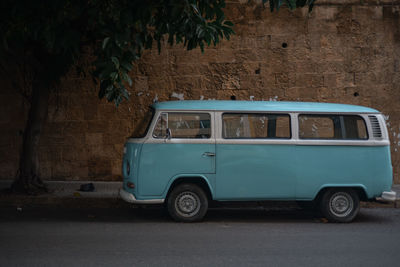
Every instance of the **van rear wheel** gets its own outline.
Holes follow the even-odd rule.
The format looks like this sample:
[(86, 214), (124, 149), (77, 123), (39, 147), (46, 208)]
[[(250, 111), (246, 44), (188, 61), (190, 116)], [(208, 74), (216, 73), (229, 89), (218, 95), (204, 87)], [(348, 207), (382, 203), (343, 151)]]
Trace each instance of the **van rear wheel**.
[(321, 211), (327, 219), (331, 222), (335, 222), (344, 223), (351, 222), (357, 215), (359, 211), (360, 207), (360, 203), (358, 195), (353, 189), (330, 189), (323, 194), (320, 204)]
[(207, 211), (208, 207), (208, 199), (206, 195), (202, 189), (198, 186), (193, 184), (180, 184), (173, 189), (169, 196), (167, 200), (167, 205), (168, 211), (170, 215), (174, 220), (184, 222), (191, 222), (200, 221), (205, 215)]

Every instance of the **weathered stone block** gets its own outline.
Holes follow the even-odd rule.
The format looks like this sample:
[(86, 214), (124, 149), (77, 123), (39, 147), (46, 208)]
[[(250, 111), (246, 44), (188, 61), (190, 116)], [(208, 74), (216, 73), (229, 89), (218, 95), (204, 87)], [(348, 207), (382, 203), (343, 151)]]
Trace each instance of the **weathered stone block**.
[(330, 89), (338, 87), (337, 86), (337, 74), (335, 73), (327, 73), (323, 74), (323, 83), (326, 88), (330, 88)]
[(52, 174), (52, 161), (41, 161), (40, 164), (40, 177), (44, 180), (51, 180)]
[(307, 28), (308, 30), (311, 34), (309, 35), (319, 34), (323, 34), (332, 33), (336, 34), (337, 32), (337, 30), (336, 23), (332, 23), (329, 21), (319, 20), (317, 24), (315, 20), (308, 20)]
[(78, 121), (66, 121), (60, 124), (59, 124), (62, 129), (62, 133), (65, 135), (73, 135), (78, 133), (82, 133), (82, 132), (87, 130), (87, 122), (83, 120), (82, 119)]
[(299, 88), (297, 87), (290, 87), (285, 89), (285, 97), (286, 97), (291, 100), (295, 100), (299, 98), (300, 96), (299, 92)]
[(91, 178), (100, 178), (106, 176), (111, 176), (112, 174), (111, 168), (111, 164), (109, 160), (98, 157), (99, 158), (93, 158), (89, 159), (88, 164), (88, 176)]
[(51, 165), (51, 178), (55, 180), (86, 180), (84, 179), (88, 177), (88, 167), (86, 166), (86, 162), (78, 161), (68, 162), (70, 161), (64, 161), (62, 162), (56, 162)]
[(101, 133), (108, 130), (109, 129), (108, 124), (109, 126), (109, 121), (107, 120), (91, 120), (87, 122), (87, 132), (90, 133)]
[(310, 99), (314, 99), (318, 97), (318, 90), (317, 88), (307, 87), (300, 87), (298, 88), (299, 96), (302, 98)]
[[(70, 162), (77, 161), (87, 161), (88, 159), (88, 146), (84, 145), (85, 146), (72, 146), (64, 145), (57, 149), (62, 151), (61, 152), (61, 157), (63, 161), (72, 161)], [(101, 145), (99, 144), (98, 148)]]
[[(393, 5), (389, 6), (383, 6), (383, 18), (386, 19), (395, 19), (399, 18), (399, 15), (400, 13), (398, 5), (397, 6)], [(392, 2), (391, 4), (393, 4)]]
[(43, 134), (46, 136), (62, 136), (64, 132), (64, 130), (65, 122), (48, 122), (44, 125)]
[(318, 67), (319, 66), (312, 61), (314, 60), (306, 60), (304, 61), (299, 61), (295, 62), (295, 69), (296, 73), (313, 73), (317, 71)]
[(322, 87), (318, 88), (318, 95), (320, 99), (328, 99), (334, 97), (335, 97), (334, 91), (335, 93), (335, 91), (330, 89), (326, 87)]
[(285, 86), (286, 88), (289, 84), (289, 73), (275, 73), (275, 86), (280, 87)]
[(139, 76), (141, 77), (136, 77), (134, 81), (133, 85), (135, 89), (135, 90), (142, 91), (147, 91), (149, 89), (148, 82), (148, 77), (144, 76)]
[(89, 121), (98, 119), (97, 118), (97, 105), (85, 105), (83, 108), (84, 116), (84, 120)]
[(196, 76), (192, 75), (188, 76), (180, 76), (179, 79), (175, 79), (175, 87), (177, 90), (181, 90), (200, 89), (201, 87), (201, 77), (200, 75)]
[(84, 119), (84, 113), (83, 106), (77, 106), (70, 108), (68, 113), (66, 113), (66, 120), (73, 121), (78, 121), (82, 120), (83, 117)]
[(103, 144), (103, 133), (86, 133), (85, 138), (85, 144), (88, 145), (94, 145), (99, 146)]
[(338, 7), (330, 6), (325, 7), (327, 8), (317, 8), (314, 10), (315, 14), (315, 18), (318, 20), (334, 20), (338, 11)]
[(64, 140), (63, 144), (70, 145), (82, 146), (85, 145), (85, 133), (81, 132), (83, 133), (76, 133), (71, 135), (63, 134)]
[(260, 76), (256, 75), (240, 75), (240, 80), (239, 78), (240, 84), (237, 88), (238, 89), (253, 89), (261, 87), (261, 80)]
[(121, 176), (122, 170), (122, 160), (114, 159), (116, 160), (111, 161), (112, 169), (112, 175), (117, 176)]
[(4, 180), (10, 180), (14, 179), (16, 174), (16, 170), (18, 169), (18, 164), (15, 163), (17, 162), (0, 162), (0, 167), (2, 176)]

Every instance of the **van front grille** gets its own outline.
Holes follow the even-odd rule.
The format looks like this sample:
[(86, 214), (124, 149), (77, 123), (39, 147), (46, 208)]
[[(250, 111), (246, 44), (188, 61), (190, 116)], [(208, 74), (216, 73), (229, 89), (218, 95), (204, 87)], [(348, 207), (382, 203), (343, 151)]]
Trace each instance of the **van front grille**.
[(382, 138), (382, 133), (379, 122), (376, 116), (370, 115), (369, 117), (368, 115), (371, 124), (373, 136), (375, 138)]

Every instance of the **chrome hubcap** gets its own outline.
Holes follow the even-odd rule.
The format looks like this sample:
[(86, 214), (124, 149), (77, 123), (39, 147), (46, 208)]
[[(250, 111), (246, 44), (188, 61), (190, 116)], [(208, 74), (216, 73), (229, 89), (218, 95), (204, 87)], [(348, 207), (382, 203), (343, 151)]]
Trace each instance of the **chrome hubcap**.
[(196, 214), (197, 214), (200, 209), (200, 201), (199, 197), (195, 194), (191, 192), (181, 192), (176, 199), (175, 203), (175, 207), (178, 214), (184, 217), (190, 217)]
[(348, 193), (344, 192), (338, 192), (333, 195), (330, 200), (330, 209), (333, 214), (338, 217), (345, 217), (349, 215), (353, 210), (354, 206), (354, 203), (352, 198)]

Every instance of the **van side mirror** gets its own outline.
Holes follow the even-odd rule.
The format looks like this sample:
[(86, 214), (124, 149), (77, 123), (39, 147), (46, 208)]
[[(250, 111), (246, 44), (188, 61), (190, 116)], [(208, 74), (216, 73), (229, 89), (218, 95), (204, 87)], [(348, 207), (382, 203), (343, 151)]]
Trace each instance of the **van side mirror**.
[(171, 140), (172, 134), (171, 129), (169, 128), (167, 128), (166, 131), (166, 137), (165, 138), (169, 140), (170, 138)]

